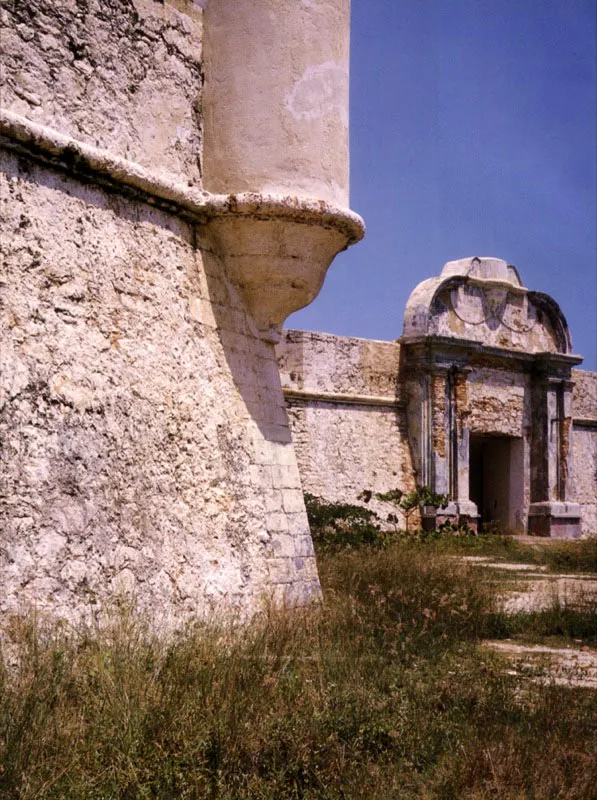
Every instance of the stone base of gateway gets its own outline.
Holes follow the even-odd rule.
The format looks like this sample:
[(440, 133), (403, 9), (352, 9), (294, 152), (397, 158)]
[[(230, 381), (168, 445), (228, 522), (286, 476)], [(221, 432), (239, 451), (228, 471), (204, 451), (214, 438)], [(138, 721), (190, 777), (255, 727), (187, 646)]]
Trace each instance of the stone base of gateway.
[(575, 539), (581, 536), (581, 505), (573, 502), (564, 503), (554, 502), (532, 504), (529, 510), (528, 532), (531, 535), (567, 539)]

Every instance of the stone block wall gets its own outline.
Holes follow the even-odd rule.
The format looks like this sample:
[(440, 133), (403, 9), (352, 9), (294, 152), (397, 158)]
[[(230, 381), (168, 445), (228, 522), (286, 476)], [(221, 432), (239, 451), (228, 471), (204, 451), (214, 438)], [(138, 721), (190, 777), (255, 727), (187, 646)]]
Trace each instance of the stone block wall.
[(201, 185), (201, 100), (203, 83), (202, 52), (202, 11), (193, 0), (108, 0), (29, 0), (25, 2), (6, 0), (1, 10), (3, 62), (2, 73), (2, 106), (31, 120), (48, 126), (88, 144), (108, 149), (113, 153), (192, 185)]
[(327, 392), (379, 396), (394, 401), (398, 400), (398, 374), (400, 363), (400, 347), (398, 343), (337, 336), (323, 333), (292, 330), (286, 330), (280, 343), (276, 349), (283, 387), (313, 392)]
[[(291, 330), (285, 331), (277, 352), (295, 448), (304, 490), (330, 501), (356, 503), (358, 494), (364, 489), (382, 492), (397, 487), (407, 490), (414, 489), (414, 478), (406, 425), (406, 415), (397, 387), (400, 353), (400, 344)], [(373, 503), (373, 507), (385, 515), (388, 511), (387, 507)]]
[(273, 349), (255, 335), (251, 321), (202, 232), (174, 216), (144, 204), (113, 195), (7, 153), (2, 162), (3, 265), (1, 438), (2, 442), (2, 513), (0, 614), (16, 612), (33, 604), (71, 617), (75, 608), (91, 611), (119, 590), (130, 591), (157, 616), (167, 609), (181, 615), (200, 614), (219, 604), (256, 608), (269, 589), (293, 597), (317, 592), (317, 575)]
[(590, 372), (578, 369), (572, 370), (572, 379), (574, 383), (573, 392), (573, 414), (575, 420), (580, 420), (597, 421), (597, 373)]
[[(202, 10), (192, 0), (69, 0), (8, 1), (2, 5), (2, 42), (6, 54), (1, 114), (0, 435), (0, 626), (10, 615), (34, 608), (73, 620), (99, 613), (110, 599), (125, 592), (167, 626), (226, 607), (252, 614), (268, 596), (301, 602), (319, 593), (317, 572), (273, 345), (262, 332), (230, 279), (224, 249), (211, 232), (205, 198), (212, 198), (211, 213), (234, 213), (236, 205), (201, 191)], [(285, 210), (284, 204), (271, 201), (266, 218)], [(254, 195), (257, 210), (264, 198)]]
[(572, 468), (575, 497), (582, 507), (581, 527), (583, 535), (597, 535), (597, 374), (573, 369), (572, 378), (574, 382), (573, 395), (573, 455)]

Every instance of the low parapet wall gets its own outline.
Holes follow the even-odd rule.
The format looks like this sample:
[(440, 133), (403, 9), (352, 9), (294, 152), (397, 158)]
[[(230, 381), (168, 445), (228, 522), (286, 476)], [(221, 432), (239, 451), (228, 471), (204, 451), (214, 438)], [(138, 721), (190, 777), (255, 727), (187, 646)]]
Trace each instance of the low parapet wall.
[(573, 477), (576, 497), (582, 508), (581, 529), (583, 535), (597, 535), (597, 373), (573, 369), (572, 378), (574, 382), (573, 395)]
[(414, 475), (408, 442), (404, 404), (397, 385), (400, 357), (400, 344), (335, 336), (327, 334), (287, 330), (276, 349), (303, 489), (331, 501), (355, 503), (360, 492), (365, 489), (381, 492), (398, 487), (409, 490), (415, 487)]

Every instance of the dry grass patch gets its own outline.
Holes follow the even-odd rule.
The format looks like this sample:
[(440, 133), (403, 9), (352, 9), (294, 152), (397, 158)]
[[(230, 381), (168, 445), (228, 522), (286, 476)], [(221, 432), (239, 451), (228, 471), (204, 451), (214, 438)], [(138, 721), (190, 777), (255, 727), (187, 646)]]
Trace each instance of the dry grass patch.
[(537, 686), (530, 701), (520, 702), (516, 680), (504, 673), (500, 658), (477, 647), (499, 615), (492, 590), (478, 581), (476, 571), (422, 545), (402, 543), (379, 550), (368, 548), (319, 554), (324, 600), (321, 607), (295, 611), (269, 609), (249, 626), (193, 626), (168, 639), (157, 635), (135, 615), (123, 613), (102, 630), (70, 632), (25, 622), (14, 636), (18, 668), (4, 665), (0, 672), (0, 796), (4, 800), (170, 798), (272, 799), (299, 798), (478, 798), (590, 797), (597, 778), (594, 762), (597, 709), (594, 692)]

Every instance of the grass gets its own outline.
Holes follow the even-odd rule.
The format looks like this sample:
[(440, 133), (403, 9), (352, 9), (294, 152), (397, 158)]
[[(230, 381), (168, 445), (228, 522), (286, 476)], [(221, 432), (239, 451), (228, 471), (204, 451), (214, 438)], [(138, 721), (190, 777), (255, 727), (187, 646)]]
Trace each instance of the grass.
[(563, 644), (577, 643), (587, 646), (597, 647), (597, 605), (594, 600), (586, 603), (584, 608), (569, 607), (555, 600), (551, 608), (540, 611), (527, 611), (509, 615), (498, 613), (488, 616), (486, 623), (486, 638), (503, 639), (514, 638), (531, 643), (546, 643), (556, 637)]
[[(159, 636), (131, 612), (119, 614), (101, 630), (72, 631), (21, 620), (13, 629), (13, 644), (0, 671), (0, 797), (4, 800), (79, 800), (216, 798), (224, 800), (394, 798), (596, 798), (597, 703), (594, 692), (533, 685), (521, 695), (517, 680), (507, 674), (499, 657), (477, 646), (485, 636), (511, 636), (516, 625), (554, 632), (562, 620), (545, 614), (508, 623), (497, 610), (492, 588), (478, 580), (478, 572), (455, 561), (438, 546), (403, 541), (383, 548), (324, 550), (318, 556), (325, 601), (321, 607), (294, 611), (269, 608), (249, 626), (192, 626), (173, 638)], [(595, 616), (586, 622), (595, 634)]]
[(556, 541), (532, 536), (527, 543), (506, 533), (483, 532), (478, 535), (463, 534), (462, 530), (453, 531), (458, 535), (449, 535), (439, 530), (428, 533), (417, 531), (409, 533), (385, 522), (372, 510), (361, 505), (331, 503), (308, 493), (304, 497), (314, 542), (319, 548), (327, 551), (366, 546), (383, 548), (400, 541), (413, 545), (418, 541), (438, 554), (486, 556), (497, 560), (546, 566), (549, 571), (555, 573), (582, 572), (597, 572), (597, 534), (581, 540), (566, 540)]

